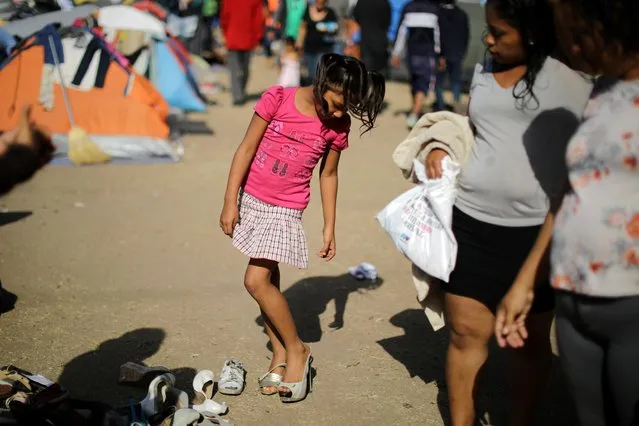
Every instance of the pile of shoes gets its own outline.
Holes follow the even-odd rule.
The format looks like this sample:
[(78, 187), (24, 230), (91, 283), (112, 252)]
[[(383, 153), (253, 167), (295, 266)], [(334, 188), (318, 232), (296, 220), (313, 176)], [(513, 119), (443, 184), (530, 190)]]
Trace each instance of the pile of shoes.
[(116, 410), (106, 404), (97, 402), (72, 399), (66, 390), (59, 385), (42, 376), (33, 374), (10, 365), (0, 368), (0, 425), (57, 426), (128, 426)]
[[(193, 380), (193, 388), (196, 398), (192, 405), (187, 393), (177, 388), (175, 376), (163, 367), (148, 367), (141, 364), (127, 363), (121, 366), (119, 383), (136, 384), (149, 382), (147, 396), (140, 402), (130, 401), (128, 406), (117, 408), (98, 402), (75, 400), (58, 384), (47, 379), (12, 366), (0, 367), (0, 425), (59, 426), (203, 426), (217, 425), (233, 426), (232, 422), (221, 418), (230, 410), (226, 404), (212, 400), (216, 383), (214, 373), (209, 370), (199, 371)], [(240, 395), (244, 389), (246, 372), (241, 361), (231, 358), (225, 361), (216, 387), (220, 393), (227, 395)]]

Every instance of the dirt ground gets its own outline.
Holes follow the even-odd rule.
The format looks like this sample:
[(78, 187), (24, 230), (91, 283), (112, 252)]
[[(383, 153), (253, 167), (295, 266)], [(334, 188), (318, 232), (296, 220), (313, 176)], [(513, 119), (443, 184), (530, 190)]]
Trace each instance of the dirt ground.
[[(316, 259), (307, 272), (284, 268), (282, 283), (303, 339), (312, 345), (317, 372), (314, 391), (304, 403), (286, 405), (258, 393), (256, 379), (269, 363), (268, 341), (259, 324), (258, 307), (241, 285), (246, 259), (234, 250), (217, 225), (228, 170), (233, 152), (243, 135), (253, 107), (231, 108), (229, 94), (220, 94), (207, 113), (190, 118), (213, 133), (188, 135), (184, 162), (168, 165), (73, 167), (50, 167), (0, 202), (0, 276), (9, 300), (0, 319), (0, 364), (13, 364), (59, 381), (77, 398), (99, 399), (116, 405), (126, 402), (129, 397), (142, 398), (146, 391), (116, 384), (119, 366), (130, 360), (169, 367), (176, 372), (181, 387), (187, 391), (197, 369), (212, 369), (217, 374), (227, 356), (242, 358), (248, 370), (247, 387), (241, 397), (216, 396), (230, 405), (229, 417), (238, 425), (444, 425), (448, 410), (444, 373), (446, 330), (434, 334), (416, 301), (408, 264), (374, 220), (375, 214), (390, 200), (409, 187), (391, 161), (391, 152), (406, 133), (402, 112), (407, 108), (408, 87), (390, 82), (387, 92), (388, 107), (379, 119), (378, 128), (360, 139), (355, 127), (340, 169), (337, 239), (338, 256), (330, 265)], [(507, 360), (502, 352), (490, 363), (481, 393), (482, 410), (487, 412), (485, 424), (505, 425), (510, 395), (504, 376)], [(574, 425), (566, 393), (557, 368), (538, 418), (539, 425)], [(311, 252), (320, 248), (322, 221), (318, 193), (304, 216)], [(257, 95), (275, 81), (275, 71), (258, 58), (254, 61), (249, 93)], [(376, 265), (383, 282), (375, 287), (348, 277), (347, 268), (365, 260)]]

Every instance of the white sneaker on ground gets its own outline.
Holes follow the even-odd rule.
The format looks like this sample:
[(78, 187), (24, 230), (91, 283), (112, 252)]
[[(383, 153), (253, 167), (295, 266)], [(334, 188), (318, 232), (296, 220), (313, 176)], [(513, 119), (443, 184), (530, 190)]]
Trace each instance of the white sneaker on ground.
[(417, 114), (412, 113), (407, 117), (406, 124), (409, 129), (412, 129), (416, 124), (419, 118)]
[(233, 358), (229, 358), (225, 362), (220, 374), (220, 378), (218, 381), (218, 388), (221, 393), (227, 395), (237, 395), (241, 394), (244, 388), (246, 371), (243, 364), (240, 360)]

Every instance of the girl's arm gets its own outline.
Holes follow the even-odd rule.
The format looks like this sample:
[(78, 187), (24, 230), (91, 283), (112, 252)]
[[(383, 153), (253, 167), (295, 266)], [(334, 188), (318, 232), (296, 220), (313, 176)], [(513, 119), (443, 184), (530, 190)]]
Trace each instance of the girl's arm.
[(338, 186), (338, 167), (340, 156), (340, 152), (330, 149), (323, 159), (320, 168), (320, 187), (323, 209), (324, 223), (323, 240), (324, 244), (318, 255), (323, 258), (329, 261), (334, 257), (336, 252), (335, 241), (336, 205)]
[(268, 126), (268, 122), (262, 118), (258, 114), (254, 114), (249, 125), (243, 141), (239, 146), (234, 156), (229, 174), (224, 200), (224, 206), (220, 220), (220, 225), (226, 235), (231, 236), (234, 228), (239, 219), (239, 213), (237, 207), (237, 199), (240, 188), (247, 174), (261, 140)]
[[(502, 347), (510, 346), (516, 348), (523, 346), (528, 334), (526, 327), (526, 319), (534, 300), (534, 290), (537, 285), (548, 285), (549, 267), (549, 257), (556, 215), (561, 205), (564, 196), (558, 198), (551, 203), (551, 208), (541, 228), (536, 241), (510, 289), (500, 304), (496, 313), (495, 334), (498, 344)], [(567, 193), (570, 187), (567, 182), (563, 194)]]

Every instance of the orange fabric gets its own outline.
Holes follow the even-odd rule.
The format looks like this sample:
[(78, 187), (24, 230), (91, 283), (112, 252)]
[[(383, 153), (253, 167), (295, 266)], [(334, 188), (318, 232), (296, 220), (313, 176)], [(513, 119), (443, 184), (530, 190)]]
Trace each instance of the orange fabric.
[(134, 8), (147, 12), (153, 15), (159, 19), (163, 21), (167, 19), (167, 12), (163, 8), (152, 1), (146, 0), (142, 0), (144, 1), (137, 2), (133, 4)]
[(279, 8), (280, 0), (268, 0), (268, 8), (269, 12), (273, 14), (277, 12), (278, 8)]
[[(168, 114), (169, 107), (162, 97), (143, 77), (136, 75), (129, 96), (124, 96), (124, 89), (128, 80), (128, 74), (116, 64), (112, 64), (107, 74), (104, 88), (84, 91), (67, 88), (77, 125), (94, 135), (150, 136), (163, 139), (168, 138), (169, 130), (164, 120)], [(21, 52), (0, 71), (0, 87), (11, 88), (0, 95), (0, 131), (6, 131), (18, 125), (22, 106), (29, 104), (33, 105), (32, 116), (35, 122), (47, 128), (54, 133), (67, 133), (71, 126), (64, 102), (62, 90), (59, 84), (54, 85), (54, 105), (52, 111), (47, 111), (39, 103), (40, 84), (43, 64), (43, 46), (35, 46)]]

